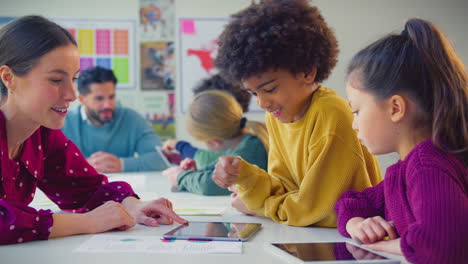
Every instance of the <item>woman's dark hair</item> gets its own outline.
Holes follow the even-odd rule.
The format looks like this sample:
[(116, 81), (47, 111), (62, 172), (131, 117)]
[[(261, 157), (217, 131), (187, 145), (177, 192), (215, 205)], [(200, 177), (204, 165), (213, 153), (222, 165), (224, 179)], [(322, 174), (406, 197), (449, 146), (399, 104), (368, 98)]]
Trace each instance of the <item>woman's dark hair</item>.
[(94, 66), (96, 67), (89, 68), (81, 72), (78, 81), (78, 90), (81, 95), (87, 95), (90, 91), (90, 85), (94, 83), (100, 83), (111, 82), (115, 85), (117, 84), (117, 80), (112, 70), (104, 68), (99, 66)]
[(216, 74), (208, 78), (202, 80), (192, 89), (195, 95), (201, 92), (209, 90), (219, 90), (226, 91), (233, 95), (242, 108), (244, 113), (248, 112), (251, 99), (251, 94), (247, 90), (241, 89), (240, 85), (231, 83), (227, 81), (218, 74)]
[(231, 20), (222, 33), (219, 39), (219, 48), (217, 57), (215, 61), (215, 66), (220, 69), (223, 76), (232, 82), (240, 82), (252, 76), (260, 74), (273, 69), (282, 69), (287, 70), (294, 74), (301, 73), (311, 73), (316, 67), (317, 71), (315, 82), (320, 83), (328, 77), (337, 62), (338, 44), (333, 32), (327, 25), (317, 8), (312, 6), (305, 0), (264, 0), (257, 4), (253, 4), (247, 8), (231, 16)]
[[(28, 73), (35, 65), (39, 58), (57, 47), (64, 46), (70, 44), (77, 45), (75, 40), (69, 32), (55, 23), (41, 16), (25, 16), (11, 21), (0, 30), (0, 66), (5, 65), (11, 68), (15, 75), (22, 76)], [(0, 91), (2, 96), (7, 95), (7, 89), (0, 79)]]
[(468, 86), (466, 69), (447, 39), (437, 27), (431, 23), (420, 19), (409, 19), (401, 34), (391, 34), (373, 43), (354, 56), (348, 68), (347, 75), (353, 79), (355, 75), (362, 84), (362, 89), (369, 92), (379, 99), (385, 99), (396, 94), (406, 95), (410, 98), (419, 106), (421, 114), (416, 123), (419, 128), (426, 129), (431, 132), (433, 141), (437, 147), (444, 151), (459, 156), (466, 165), (468, 161)]

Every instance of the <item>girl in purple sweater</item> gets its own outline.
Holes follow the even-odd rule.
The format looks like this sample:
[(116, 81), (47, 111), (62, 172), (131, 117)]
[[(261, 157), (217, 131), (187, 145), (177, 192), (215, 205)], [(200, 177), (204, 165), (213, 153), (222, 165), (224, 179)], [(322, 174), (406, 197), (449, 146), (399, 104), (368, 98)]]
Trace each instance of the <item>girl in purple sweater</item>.
[(349, 66), (346, 91), (355, 116), (353, 126), (358, 132), (358, 136), (373, 154), (397, 152), (401, 160), (387, 169), (384, 181), (363, 191), (347, 191), (338, 201), (335, 207), (338, 217), (337, 223), (340, 233), (366, 244), (367, 248), (403, 255), (408, 261), (416, 263), (465, 263), (468, 259), (468, 101), (468, 87), (466, 70), (458, 56), (438, 28), (429, 22), (418, 19), (410, 19), (401, 34), (393, 34), (378, 40), (355, 55)]

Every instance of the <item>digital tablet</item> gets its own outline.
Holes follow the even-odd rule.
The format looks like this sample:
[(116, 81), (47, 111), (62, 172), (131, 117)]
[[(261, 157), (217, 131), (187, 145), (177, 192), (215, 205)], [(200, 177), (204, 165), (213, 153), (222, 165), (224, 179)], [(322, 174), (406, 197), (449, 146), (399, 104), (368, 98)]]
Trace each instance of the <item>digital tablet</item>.
[(163, 235), (163, 239), (180, 239), (196, 241), (246, 241), (261, 228), (261, 224), (257, 223), (246, 223), (224, 222), (188, 222), (190, 223), (181, 225)]
[(162, 147), (156, 146), (155, 148), (158, 153), (163, 161), (167, 168), (174, 166), (176, 165), (171, 164), (171, 163), (165, 155), (161, 148)]
[(361, 247), (348, 242), (329, 242), (325, 243), (276, 243), (268, 244), (265, 246), (276, 255), (284, 259), (289, 263), (291, 262), (300, 263), (328, 263), (326, 264), (336, 263), (400, 263), (400, 261), (391, 259), (373, 252)]

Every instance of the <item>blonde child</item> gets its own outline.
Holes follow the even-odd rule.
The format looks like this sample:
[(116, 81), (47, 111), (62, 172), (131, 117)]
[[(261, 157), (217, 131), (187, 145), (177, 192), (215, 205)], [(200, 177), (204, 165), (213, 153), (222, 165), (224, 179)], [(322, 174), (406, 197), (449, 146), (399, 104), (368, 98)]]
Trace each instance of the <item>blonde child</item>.
[[(173, 150), (177, 150), (182, 159), (189, 158), (194, 161), (198, 169), (202, 169), (211, 164), (221, 156), (225, 154), (223, 151), (214, 151), (196, 148), (186, 141), (174, 139), (170, 139), (165, 141), (162, 149), (167, 156), (172, 157), (176, 154)], [(244, 113), (249, 112), (249, 105), (251, 101), (251, 95), (248, 91), (241, 89), (239, 85), (228, 82), (218, 74), (213, 75), (200, 81), (193, 89), (194, 95), (196, 95), (204, 91), (213, 90), (219, 90), (229, 92), (237, 101), (241, 106)], [(261, 136), (266, 139), (266, 134)]]
[[(268, 146), (266, 129), (264, 125), (258, 122), (248, 121), (244, 118), (242, 109), (234, 97), (228, 93), (214, 90), (199, 93), (194, 98), (186, 115), (187, 130), (195, 139), (205, 143), (208, 149), (212, 151), (222, 152), (240, 156), (261, 168), (265, 169), (267, 166), (267, 146)], [(197, 170), (196, 165), (191, 161), (184, 160), (179, 167), (170, 168), (164, 171), (163, 175), (167, 176), (170, 183), (179, 190), (187, 191), (205, 195), (221, 195), (230, 194), (229, 190), (217, 186), (212, 180), (212, 175), (216, 161), (204, 168)]]
[[(358, 53), (352, 60), (348, 69), (347, 90), (350, 104), (355, 114), (354, 126), (362, 142), (375, 154), (397, 152), (401, 160), (387, 169), (385, 180), (378, 185), (361, 191), (350, 191), (344, 194), (337, 203), (335, 208), (338, 215), (338, 228), (342, 234), (368, 244), (368, 248), (404, 255), (411, 263), (465, 263), (468, 259), (468, 182), (468, 86), (465, 67), (439, 29), (429, 22), (419, 19), (410, 19), (402, 33), (389, 35), (373, 43)], [(390, 241), (381, 241), (387, 236)]]
[(363, 189), (377, 184), (381, 179), (380, 169), (376, 160), (359, 142), (352, 127), (352, 115), (346, 102), (330, 89), (320, 85), (327, 78), (335, 65), (338, 51), (337, 41), (316, 7), (311, 7), (307, 0), (266, 0), (251, 6), (234, 15), (219, 39), (220, 48), (215, 63), (223, 75), (231, 81), (239, 82), (256, 97), (258, 105), (267, 111), (266, 118), (270, 146), (268, 161), (268, 172), (238, 157), (229, 156), (221, 157), (217, 164), (213, 179), (220, 187), (237, 186), (239, 196), (249, 210), (284, 224), (298, 226), (306, 226), (313, 225), (327, 227), (336, 227), (336, 217), (333, 207), (340, 195), (345, 191), (352, 189)]

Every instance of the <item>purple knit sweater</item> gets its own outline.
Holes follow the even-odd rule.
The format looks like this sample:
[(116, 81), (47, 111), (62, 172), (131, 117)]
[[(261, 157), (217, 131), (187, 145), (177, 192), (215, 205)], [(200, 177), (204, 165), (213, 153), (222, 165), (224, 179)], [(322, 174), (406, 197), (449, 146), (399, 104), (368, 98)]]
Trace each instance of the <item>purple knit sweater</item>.
[(415, 147), (408, 155), (405, 160), (398, 162), (387, 169), (385, 179), (379, 184), (361, 191), (348, 191), (343, 194), (335, 206), (338, 218), (337, 223), (339, 232), (343, 235), (349, 237), (346, 228), (347, 221), (354, 217), (361, 217), (366, 218), (379, 215), (388, 221), (392, 221), (401, 239), (401, 248), (404, 255), (407, 260), (414, 263), (468, 263), (468, 168), (458, 159), (452, 155), (444, 153), (435, 147), (431, 140), (426, 140)]

